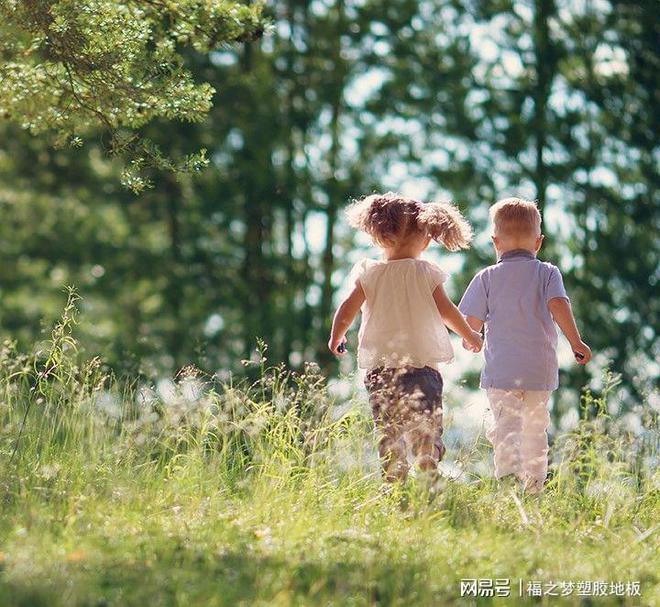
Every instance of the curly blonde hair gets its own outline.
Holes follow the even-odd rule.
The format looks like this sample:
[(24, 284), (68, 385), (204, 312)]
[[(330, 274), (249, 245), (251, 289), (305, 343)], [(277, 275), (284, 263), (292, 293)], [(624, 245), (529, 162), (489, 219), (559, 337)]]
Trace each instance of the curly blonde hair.
[(393, 192), (382, 194), (372, 194), (355, 201), (347, 208), (346, 213), (350, 225), (369, 234), (376, 243), (383, 247), (394, 247), (414, 235), (422, 234), (430, 237), (451, 251), (468, 248), (472, 235), (471, 226), (456, 207), (449, 203), (426, 203), (409, 198)]

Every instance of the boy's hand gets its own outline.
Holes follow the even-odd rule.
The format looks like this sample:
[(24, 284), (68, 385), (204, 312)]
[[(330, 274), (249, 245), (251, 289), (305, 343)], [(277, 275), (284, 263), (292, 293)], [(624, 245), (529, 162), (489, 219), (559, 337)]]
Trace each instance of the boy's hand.
[(332, 336), (328, 343), (328, 348), (334, 355), (339, 356), (345, 355), (347, 351), (345, 345), (344, 345), (347, 341), (345, 336), (341, 336), (333, 339)]
[(575, 358), (577, 363), (581, 365), (585, 365), (591, 360), (592, 356), (591, 350), (587, 344), (580, 340), (581, 341), (571, 344)]
[(472, 352), (477, 353), (481, 350), (483, 345), (483, 341), (480, 333), (473, 330), (472, 335), (470, 339), (464, 338), (462, 344), (465, 349)]

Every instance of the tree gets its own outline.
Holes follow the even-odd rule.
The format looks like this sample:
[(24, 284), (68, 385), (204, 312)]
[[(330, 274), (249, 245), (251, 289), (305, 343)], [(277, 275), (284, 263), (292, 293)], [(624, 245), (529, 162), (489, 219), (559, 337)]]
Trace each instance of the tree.
[[(657, 153), (657, 112), (653, 109), (658, 97), (658, 30), (650, 2), (576, 3), (536, 0), (532, 2), (486, 1), (468, 5), (474, 19), (490, 32), (482, 41), (480, 64), (488, 66), (479, 82), (484, 100), (473, 109), (482, 116), (473, 149), (487, 147), (492, 173), (500, 178), (495, 197), (517, 194), (537, 198), (544, 212), (547, 241), (542, 254), (562, 267), (580, 325), (599, 357), (600, 365), (609, 363), (623, 378), (622, 401), (629, 408), (651, 389), (656, 380), (652, 362), (658, 355), (658, 306), (651, 293), (657, 282), (658, 181), (653, 158)], [(583, 368), (564, 371), (564, 382), (578, 389), (591, 379)], [(468, 256), (468, 274), (479, 266)]]
[(658, 24), (654, 18), (655, 6), (648, 2), (613, 1), (605, 5), (587, 2), (565, 14), (562, 24), (567, 34), (567, 52), (560, 66), (565, 85), (582, 102), (565, 106), (562, 111), (563, 121), (559, 134), (566, 149), (570, 150), (570, 175), (562, 186), (567, 212), (575, 226), (574, 236), (566, 243), (574, 258), (568, 280), (575, 292), (575, 304), (581, 316), (581, 321), (596, 350), (609, 359), (614, 370), (624, 374), (624, 404), (631, 406), (657, 385), (658, 376), (654, 366), (660, 352), (657, 332), (660, 308), (656, 296), (660, 260), (657, 235), (660, 229), (660, 199), (658, 195), (657, 146), (660, 54)]
[(132, 190), (139, 191), (149, 184), (139, 172), (146, 165), (176, 171), (195, 171), (206, 162), (202, 152), (175, 160), (166, 158), (150, 142), (139, 136), (138, 130), (156, 118), (199, 121), (210, 111), (214, 89), (207, 83), (197, 84), (185, 64), (184, 53), (188, 47), (203, 52), (231, 43), (255, 39), (265, 31), (260, 4), (247, 5), (225, 0), (186, 0), (174, 3), (163, 0), (133, 0), (125, 3), (112, 0), (32, 0), (24, 2), (1, 0), (0, 5), (0, 51), (2, 58), (0, 69), (0, 117), (11, 120), (34, 134), (48, 135), (59, 144), (70, 142), (76, 145), (100, 128), (109, 139), (109, 147), (116, 153), (128, 153), (130, 162), (123, 174), (123, 180)]

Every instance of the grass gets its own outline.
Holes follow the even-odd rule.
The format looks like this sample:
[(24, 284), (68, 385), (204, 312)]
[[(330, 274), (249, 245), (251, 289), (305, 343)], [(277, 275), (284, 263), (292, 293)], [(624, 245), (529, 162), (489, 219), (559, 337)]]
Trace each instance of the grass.
[[(115, 381), (104, 375), (99, 360), (84, 360), (71, 336), (76, 311), (72, 300), (49, 342), (33, 354), (23, 355), (7, 342), (0, 353), (0, 605), (357, 605), (489, 605), (493, 604), (660, 605), (658, 534), (657, 414), (647, 416), (645, 434), (632, 436), (605, 414), (608, 390), (599, 399), (585, 393), (585, 406), (598, 413), (554, 444), (553, 476), (543, 496), (528, 496), (469, 471), (487, 452), (483, 443), (448, 455), (461, 461), (466, 472), (460, 479), (444, 479), (435, 495), (413, 480), (384, 490), (373, 460), (373, 439), (370, 419), (355, 408), (339, 416), (318, 370), (311, 366), (299, 374), (257, 363), (258, 379), (252, 384), (226, 385), (189, 368), (173, 381), (153, 386)], [(518, 597), (518, 582), (531, 583), (606, 581), (608, 595), (595, 598), (579, 596), (577, 586), (565, 597)], [(460, 598), (460, 580), (510, 578), (511, 598)], [(609, 595), (611, 582), (639, 582), (642, 596)]]

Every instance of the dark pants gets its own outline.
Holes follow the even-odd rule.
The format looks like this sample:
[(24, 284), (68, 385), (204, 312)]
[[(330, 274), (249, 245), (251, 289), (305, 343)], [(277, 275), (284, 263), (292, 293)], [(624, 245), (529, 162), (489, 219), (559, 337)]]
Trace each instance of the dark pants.
[(440, 373), (429, 366), (422, 368), (411, 367), (395, 368), (378, 367), (369, 371), (365, 379), (376, 427), (381, 435), (379, 442), (379, 452), (382, 462), (385, 478), (389, 481), (406, 478), (409, 467), (407, 459), (408, 449), (412, 452), (420, 469), (434, 471), (446, 451), (441, 438), (443, 433), (442, 418), (442, 398), (443, 382)]

